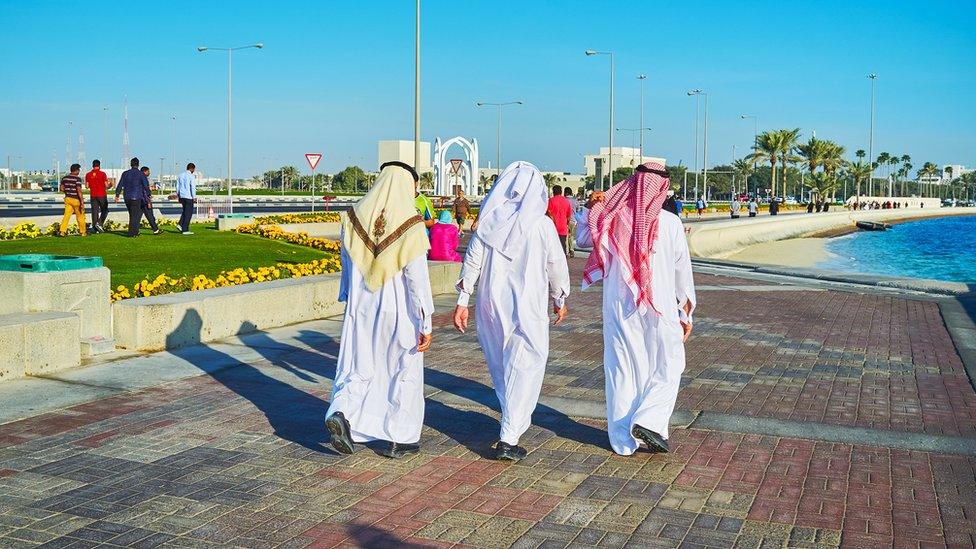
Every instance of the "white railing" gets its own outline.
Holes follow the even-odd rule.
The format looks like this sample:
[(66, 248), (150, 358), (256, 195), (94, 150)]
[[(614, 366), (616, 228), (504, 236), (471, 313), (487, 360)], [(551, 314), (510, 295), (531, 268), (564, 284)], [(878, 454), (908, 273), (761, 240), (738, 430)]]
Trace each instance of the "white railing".
[(211, 195), (197, 195), (195, 218), (202, 218), (213, 219), (222, 214), (227, 214), (231, 213), (231, 201), (227, 196)]

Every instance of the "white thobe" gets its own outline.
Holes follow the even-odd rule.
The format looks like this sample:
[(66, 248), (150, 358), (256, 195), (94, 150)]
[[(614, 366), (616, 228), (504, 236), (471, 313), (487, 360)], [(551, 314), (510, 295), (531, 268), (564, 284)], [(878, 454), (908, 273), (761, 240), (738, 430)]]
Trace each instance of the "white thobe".
[(549, 299), (561, 308), (570, 291), (569, 274), (565, 254), (551, 219), (542, 216), (533, 228), (525, 232), (525, 244), (514, 257), (509, 258), (486, 244), (476, 235), (470, 240), (457, 287), (459, 294), (458, 305), (466, 307), (474, 287), (479, 280), (476, 311), (478, 339), (483, 350), (495, 390), (502, 410), (500, 440), (515, 446), (531, 424), (531, 416), (537, 404), (542, 385), (549, 352)]
[[(623, 455), (633, 454), (638, 449), (638, 441), (631, 434), (634, 424), (639, 425), (668, 438), (668, 423), (676, 402), (681, 375), (686, 365), (681, 320), (692, 321), (681, 309), (687, 301), (695, 307), (695, 291), (687, 243), (680, 219), (672, 213), (662, 210), (659, 219), (659, 232), (650, 258), (652, 273), (652, 299), (654, 307), (641, 314), (637, 308), (633, 294), (623, 277), (615, 249), (608, 249), (603, 282), (604, 359), (609, 439), (614, 452)], [(588, 222), (589, 209), (583, 209), (577, 215), (577, 242), (580, 247), (592, 248), (593, 241)]]
[(419, 441), (424, 415), (423, 353), (417, 352), (419, 334), (431, 334), (433, 304), (426, 257), (422, 255), (414, 260), (375, 291), (368, 288), (361, 272), (352, 262), (343, 247), (341, 254), (342, 269), (339, 300), (346, 302), (336, 376), (327, 417), (340, 410), (350, 424), (353, 442), (380, 440), (401, 443), (415, 443)]

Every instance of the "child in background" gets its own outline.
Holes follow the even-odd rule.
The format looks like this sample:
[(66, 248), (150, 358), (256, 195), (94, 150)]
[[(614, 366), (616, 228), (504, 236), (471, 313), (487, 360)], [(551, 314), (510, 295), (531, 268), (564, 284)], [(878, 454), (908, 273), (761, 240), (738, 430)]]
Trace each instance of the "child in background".
[(459, 229), (457, 225), (452, 222), (452, 213), (447, 210), (442, 210), (439, 215), (437, 223), (430, 227), (429, 232), (431, 248), (428, 257), (431, 261), (440, 261), (461, 262), (462, 258), (456, 251), (459, 245)]

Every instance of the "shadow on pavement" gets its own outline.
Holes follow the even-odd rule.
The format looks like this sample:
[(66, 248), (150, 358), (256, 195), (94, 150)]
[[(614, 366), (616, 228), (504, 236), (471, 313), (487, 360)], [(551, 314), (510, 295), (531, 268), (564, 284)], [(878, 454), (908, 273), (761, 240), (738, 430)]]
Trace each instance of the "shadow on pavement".
[[(185, 314), (178, 327), (167, 339), (167, 348), (197, 345), (193, 347), (177, 348), (170, 351), (176, 356), (183, 358), (235, 393), (249, 401), (264, 414), (277, 436), (318, 452), (335, 453), (325, 445), (329, 440), (323, 424), (328, 406), (327, 402), (283, 382), (266, 375), (253, 366), (243, 362), (201, 343), (202, 320), (198, 312), (191, 308)], [(245, 321), (238, 332), (253, 332), (255, 327)], [(208, 366), (216, 363), (226, 364), (231, 367), (214, 370)], [(170, 338), (175, 339), (170, 346)]]
[[(253, 366), (201, 343), (202, 320), (198, 311), (190, 309), (185, 314), (179, 325), (167, 338), (167, 346), (173, 354), (189, 362), (235, 393), (249, 401), (264, 414), (277, 436), (315, 451), (333, 453), (324, 423), (329, 405), (327, 401), (268, 375)], [(274, 366), (278, 366), (306, 382), (315, 383), (314, 375), (335, 380), (339, 345), (334, 338), (308, 330), (301, 331), (296, 339), (318, 352), (276, 341), (249, 322), (243, 322), (238, 331), (240, 340)], [(486, 414), (426, 399), (425, 424), (479, 455), (489, 457), (490, 447), (498, 439), (499, 421)], [(533, 423), (549, 430), (561, 438), (602, 447), (607, 445), (605, 431), (576, 421), (559, 411), (540, 404), (533, 417)], [(493, 389), (483, 383), (431, 368), (424, 368), (425, 385), (468, 399), (499, 412), (500, 408)]]

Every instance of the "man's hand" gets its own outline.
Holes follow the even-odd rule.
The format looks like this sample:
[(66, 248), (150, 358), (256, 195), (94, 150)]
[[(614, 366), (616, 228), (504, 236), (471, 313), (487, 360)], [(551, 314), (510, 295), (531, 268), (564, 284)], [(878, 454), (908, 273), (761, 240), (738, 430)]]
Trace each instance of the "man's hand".
[(553, 313), (557, 316), (553, 323), (555, 325), (559, 325), (563, 321), (565, 317), (568, 312), (568, 308), (564, 304), (561, 308), (554, 304), (553, 307)]
[(457, 306), (454, 313), (454, 327), (461, 333), (465, 333), (468, 326), (469, 316), (469, 311), (467, 307)]
[(596, 204), (605, 200), (605, 193), (602, 191), (594, 191), (590, 196), (586, 204), (586, 208), (590, 209)]
[(428, 351), (431, 345), (432, 339), (432, 334), (420, 334), (418, 340), (418, 344), (417, 351), (421, 353)]
[[(685, 323), (686, 322), (681, 322), (683, 333), (683, 342), (687, 341), (691, 334), (693, 329), (693, 325), (691, 322)], [(689, 319), (690, 320), (692, 308), (691, 300), (686, 300), (682, 308)]]

